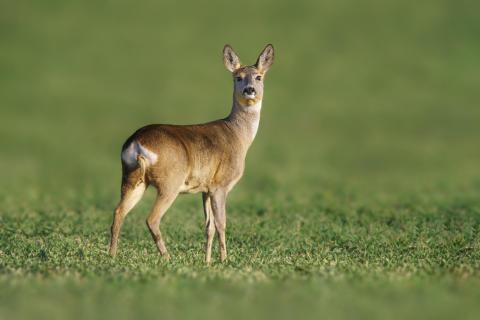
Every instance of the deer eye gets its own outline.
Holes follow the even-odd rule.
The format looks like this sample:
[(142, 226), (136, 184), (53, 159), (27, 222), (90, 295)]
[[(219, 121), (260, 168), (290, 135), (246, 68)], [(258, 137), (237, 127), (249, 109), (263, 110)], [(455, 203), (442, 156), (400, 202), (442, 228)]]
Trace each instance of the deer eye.
[(236, 76), (236, 81), (239, 82), (240, 82), (244, 79), (243, 78), (238, 76), (237, 78)]
[(259, 81), (263, 78), (260, 76), (256, 76), (256, 80)]

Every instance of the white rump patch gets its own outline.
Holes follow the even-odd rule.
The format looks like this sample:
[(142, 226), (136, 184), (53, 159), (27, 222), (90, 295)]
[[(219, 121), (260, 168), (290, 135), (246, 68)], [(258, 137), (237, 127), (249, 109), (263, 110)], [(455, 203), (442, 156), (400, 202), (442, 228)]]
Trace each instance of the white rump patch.
[(132, 167), (137, 165), (138, 161), (137, 160), (138, 155), (142, 155), (147, 161), (147, 165), (152, 165), (156, 162), (158, 158), (157, 154), (149, 150), (136, 141), (134, 141), (125, 149), (124, 149), (121, 155), (122, 160), (128, 167)]

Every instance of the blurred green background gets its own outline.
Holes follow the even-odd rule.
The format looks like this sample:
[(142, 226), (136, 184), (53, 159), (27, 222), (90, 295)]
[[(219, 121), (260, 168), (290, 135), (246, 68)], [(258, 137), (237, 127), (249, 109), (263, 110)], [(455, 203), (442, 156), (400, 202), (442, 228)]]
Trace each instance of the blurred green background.
[[(336, 317), (458, 316), (461, 309), (465, 317), (478, 315), (479, 282), (480, 178), (480, 42), (479, 3), (474, 1), (345, 1), (89, 1), (1, 1), (0, 5), (0, 168), (0, 274), (1, 292), (0, 318), (46, 316), (59, 318), (145, 315), (231, 317), (314, 314)], [(276, 61), (267, 77), (260, 130), (248, 156), (245, 176), (231, 194), (228, 205), (230, 262), (210, 268), (203, 266), (203, 238), (200, 196), (180, 197), (167, 214), (162, 227), (174, 259), (169, 265), (159, 260), (143, 222), (153, 199), (151, 192), (129, 216), (122, 231), (119, 257), (114, 261), (106, 255), (112, 211), (119, 197), (121, 143), (137, 128), (150, 123), (199, 123), (223, 117), (231, 110), (232, 78), (223, 67), (221, 51), (225, 42), (232, 45), (244, 63), (253, 63), (266, 42), (275, 44)]]

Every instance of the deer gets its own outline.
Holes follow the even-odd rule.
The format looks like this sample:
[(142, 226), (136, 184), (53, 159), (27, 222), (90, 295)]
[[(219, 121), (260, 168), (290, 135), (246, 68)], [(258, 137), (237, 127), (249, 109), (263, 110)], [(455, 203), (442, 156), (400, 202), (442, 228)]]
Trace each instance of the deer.
[(225, 67), (233, 75), (233, 101), (230, 114), (225, 118), (201, 124), (189, 125), (155, 124), (144, 126), (133, 133), (123, 144), (121, 152), (122, 173), (121, 188), (121, 199), (114, 211), (109, 252), (112, 257), (116, 256), (120, 230), (126, 216), (140, 200), (148, 186), (153, 186), (157, 192), (154, 204), (147, 218), (146, 223), (160, 255), (170, 261), (170, 256), (160, 230), (161, 219), (179, 194), (194, 193), (202, 193), (203, 207), (205, 222), (205, 263), (211, 264), (212, 246), (216, 230), (218, 237), (220, 262), (227, 260), (226, 231), (226, 200), (228, 194), (244, 174), (246, 155), (256, 135), (259, 125), (264, 89), (264, 77), (274, 61), (274, 48), (270, 43), (264, 48), (253, 65), (242, 65), (238, 56), (228, 43), (223, 50), (223, 59)]

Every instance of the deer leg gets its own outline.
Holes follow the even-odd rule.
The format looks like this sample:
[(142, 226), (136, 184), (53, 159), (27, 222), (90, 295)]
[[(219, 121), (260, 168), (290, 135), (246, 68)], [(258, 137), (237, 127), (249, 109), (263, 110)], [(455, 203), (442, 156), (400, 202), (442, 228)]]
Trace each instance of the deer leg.
[(162, 218), (175, 199), (178, 194), (163, 194), (159, 192), (157, 196), (156, 200), (151, 212), (146, 221), (148, 227), (159, 252), (167, 261), (170, 257), (164, 242), (160, 229), (160, 223)]
[(122, 186), (122, 195), (121, 199), (119, 203), (114, 211), (114, 217), (113, 222), (111, 228), (111, 239), (110, 248), (109, 252), (112, 257), (116, 257), (119, 236), (121, 227), (123, 223), (124, 219), (129, 212), (138, 202), (141, 198), (145, 191), (146, 187), (145, 183), (140, 183), (134, 187)]
[(226, 200), (226, 191), (220, 190), (211, 195), (211, 204), (214, 217), (215, 226), (219, 237), (219, 248), (220, 258), (222, 262), (226, 260), (227, 256), (226, 241), (225, 235), (226, 223), (226, 212), (225, 208)]
[(206, 193), (202, 194), (203, 201), (203, 205), (205, 217), (205, 225), (206, 243), (205, 248), (206, 256), (205, 260), (207, 264), (210, 264), (211, 260), (212, 245), (215, 232), (215, 223), (211, 205), (211, 201), (210, 196)]

